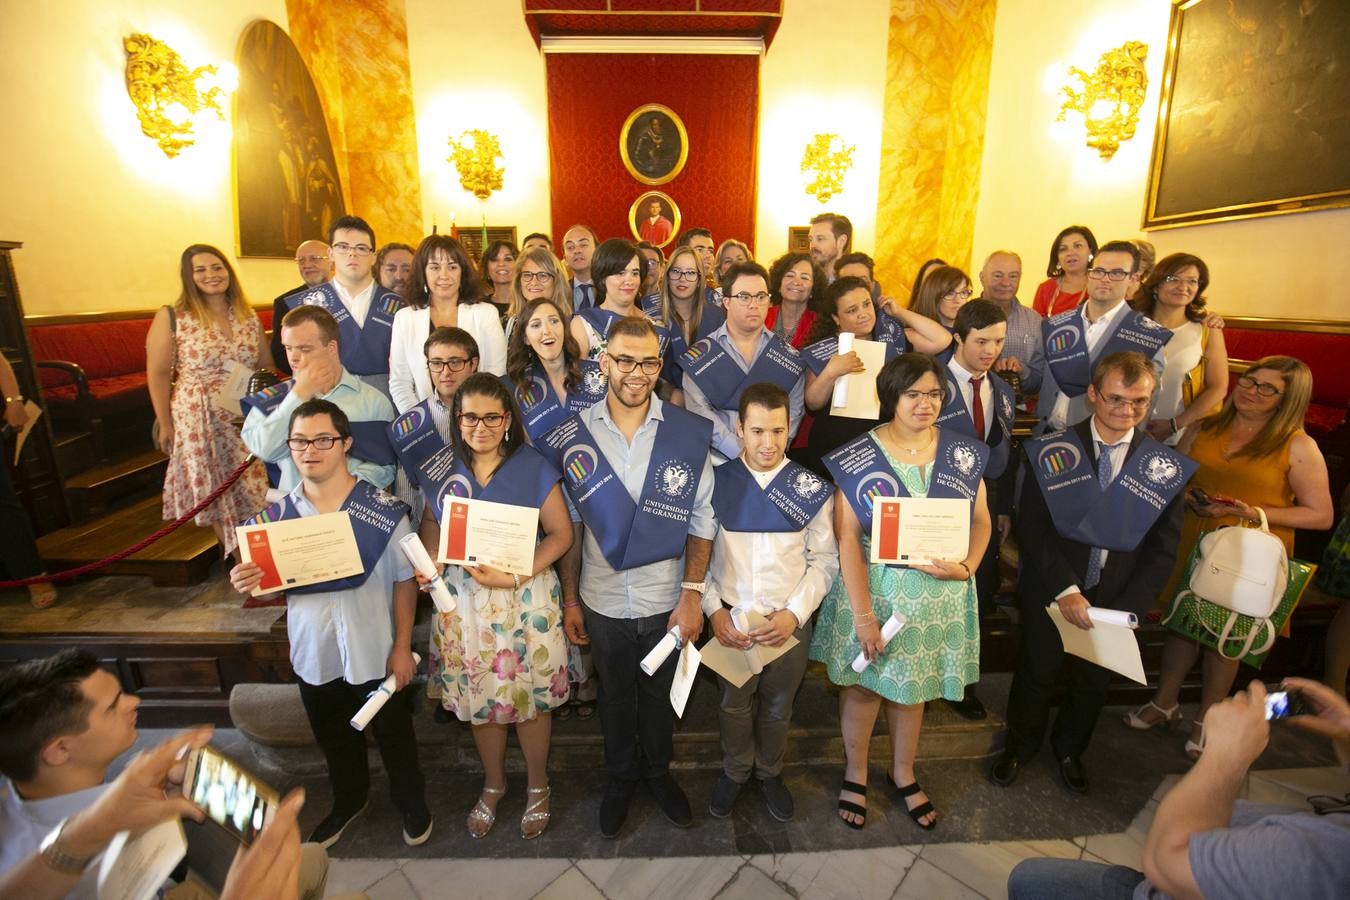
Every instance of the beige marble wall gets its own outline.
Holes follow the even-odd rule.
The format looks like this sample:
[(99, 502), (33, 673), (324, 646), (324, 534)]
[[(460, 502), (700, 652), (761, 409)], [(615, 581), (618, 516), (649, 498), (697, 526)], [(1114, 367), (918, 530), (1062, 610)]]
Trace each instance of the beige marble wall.
[(891, 0), (875, 253), (879, 278), (889, 294), (904, 298), (919, 264), (935, 255), (969, 269), (978, 196), (996, 0)]
[(404, 0), (346, 0), (338, 6), (323, 0), (286, 0), (289, 33), (309, 67), (324, 104), (349, 211), (366, 219), (375, 231), (378, 243), (401, 241), (415, 244), (422, 236), (421, 195)]

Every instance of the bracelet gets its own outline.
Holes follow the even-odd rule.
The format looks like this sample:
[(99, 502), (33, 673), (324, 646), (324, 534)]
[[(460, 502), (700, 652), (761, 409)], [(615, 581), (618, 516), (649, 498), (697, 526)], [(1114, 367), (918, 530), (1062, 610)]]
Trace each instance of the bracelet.
[(966, 574), (966, 580), (968, 580), (972, 577), (972, 573), (970, 568), (963, 560), (957, 564), (962, 567)]
[(569, 609), (573, 609), (581, 607), (582, 603), (578, 600), (572, 600), (570, 601), (563, 601), (562, 607), (564, 610)]
[(855, 613), (853, 616), (855, 623), (864, 622), (875, 622), (876, 620), (873, 612), (870, 611), (862, 614)]
[(520, 578), (518, 574), (512, 573), (513, 578), (516, 592), (520, 590), (521, 584)]

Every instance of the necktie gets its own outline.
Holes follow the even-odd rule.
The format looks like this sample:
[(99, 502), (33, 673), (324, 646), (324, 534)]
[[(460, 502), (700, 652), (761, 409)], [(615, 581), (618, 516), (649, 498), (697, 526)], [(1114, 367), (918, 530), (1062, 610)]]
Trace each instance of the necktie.
[(581, 298), (577, 305), (577, 310), (588, 308), (592, 305), (591, 296), (592, 285), (583, 283), (576, 286), (581, 292)]
[(976, 436), (982, 441), (986, 439), (985, 426), (985, 419), (981, 392), (984, 376), (973, 376), (969, 379), (973, 394), (972, 409), (972, 415)]
[[(1116, 446), (1097, 441), (1098, 459), (1097, 471), (1099, 486), (1103, 492), (1109, 487), (1113, 476), (1113, 454)], [(1090, 552), (1084, 587), (1089, 588), (1095, 587), (1099, 583), (1106, 551), (1100, 548), (1093, 547)]]

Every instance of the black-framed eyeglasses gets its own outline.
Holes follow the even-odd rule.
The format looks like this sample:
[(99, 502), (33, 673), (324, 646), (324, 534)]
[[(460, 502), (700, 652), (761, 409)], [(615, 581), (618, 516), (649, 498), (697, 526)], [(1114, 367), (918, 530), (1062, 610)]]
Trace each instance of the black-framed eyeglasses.
[(659, 358), (647, 358), (639, 360), (628, 356), (610, 357), (621, 373), (627, 374), (632, 373), (640, 364), (643, 374), (654, 375), (661, 371), (664, 362)]
[(950, 291), (943, 295), (943, 300), (959, 299), (963, 301), (968, 299), (973, 295), (973, 291), (969, 288), (962, 290), (956, 290)]
[(305, 452), (311, 445), (320, 450), (328, 450), (344, 438), (337, 436), (325, 435), (314, 438), (289, 438), (286, 442), (290, 450), (298, 452)]
[(361, 244), (353, 245), (341, 242), (332, 245), (331, 249), (336, 252), (344, 255), (365, 256), (373, 252), (373, 248), (367, 245)]
[(1108, 270), (1100, 267), (1095, 267), (1087, 270), (1087, 276), (1096, 280), (1107, 279), (1113, 282), (1120, 282), (1125, 280), (1130, 277), (1131, 273), (1125, 270), (1115, 269)]
[(1269, 397), (1277, 396), (1283, 393), (1280, 389), (1273, 385), (1268, 383), (1258, 381), (1250, 376), (1244, 375), (1238, 377), (1238, 384), (1242, 387), (1256, 390), (1256, 392), (1262, 396)]
[(459, 425), (472, 429), (477, 427), (480, 423), (490, 429), (494, 429), (501, 426), (507, 417), (504, 413), (492, 413), (480, 416), (472, 413), (461, 413), (458, 417)]
[(428, 369), (434, 374), (438, 374), (448, 367), (451, 372), (461, 372), (472, 360), (471, 358), (453, 357), (445, 359), (428, 359), (427, 364)]
[(759, 305), (763, 305), (769, 303), (771, 295), (767, 292), (759, 292), (753, 293), (744, 291), (739, 293), (730, 295), (728, 298), (744, 306)]
[(699, 276), (698, 269), (684, 269), (672, 268), (667, 271), (669, 275), (673, 280), (682, 281), (696, 281)]
[(544, 271), (538, 272), (522, 272), (520, 276), (522, 283), (547, 282), (551, 282), (555, 277), (553, 273)]

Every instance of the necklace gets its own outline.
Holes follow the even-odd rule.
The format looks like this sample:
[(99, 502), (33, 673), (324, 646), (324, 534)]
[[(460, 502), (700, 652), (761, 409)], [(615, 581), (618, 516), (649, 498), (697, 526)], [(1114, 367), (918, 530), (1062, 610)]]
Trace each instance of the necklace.
[(921, 451), (925, 450), (932, 444), (935, 439), (935, 431), (931, 426), (928, 430), (928, 440), (918, 448), (910, 448), (905, 446), (893, 438), (898, 449), (903, 450), (912, 457), (918, 455)]

